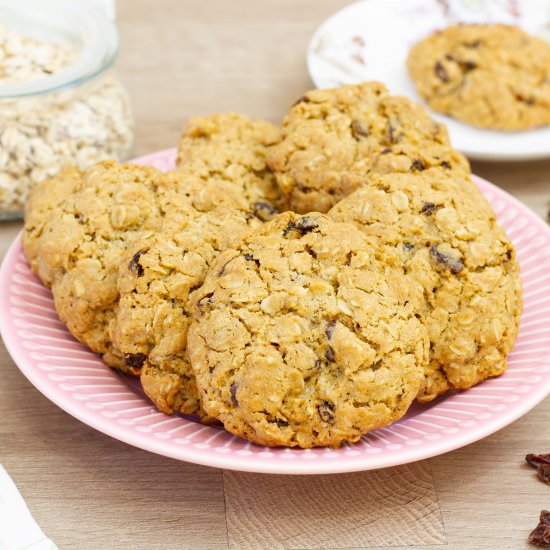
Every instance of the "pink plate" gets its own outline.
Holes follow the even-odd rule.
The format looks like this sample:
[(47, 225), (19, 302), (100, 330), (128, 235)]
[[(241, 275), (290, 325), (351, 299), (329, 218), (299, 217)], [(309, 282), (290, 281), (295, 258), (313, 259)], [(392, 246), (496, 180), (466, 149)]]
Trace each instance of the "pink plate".
[[(522, 416), (550, 393), (550, 228), (525, 206), (497, 187), (477, 177), (476, 182), (497, 213), (500, 222), (517, 247), (524, 286), (525, 307), (519, 336), (506, 373), (462, 393), (450, 394), (428, 405), (414, 405), (403, 419), (386, 428), (368, 434), (355, 444), (347, 444), (338, 449), (273, 449), (252, 444), (219, 428), (201, 425), (191, 418), (170, 417), (156, 411), (133, 379), (121, 375), (103, 365), (100, 359), (74, 340), (56, 316), (50, 293), (30, 271), (19, 238), (15, 240), (4, 260), (0, 274), (0, 330), (6, 346), (20, 369), (39, 391), (74, 417), (104, 433), (137, 447), (178, 459), (215, 467), (257, 472), (295, 474), (339, 473), (392, 466), (427, 458), (461, 447), (495, 432)], [(175, 150), (167, 150), (139, 158), (136, 162), (168, 169), (174, 165)]]

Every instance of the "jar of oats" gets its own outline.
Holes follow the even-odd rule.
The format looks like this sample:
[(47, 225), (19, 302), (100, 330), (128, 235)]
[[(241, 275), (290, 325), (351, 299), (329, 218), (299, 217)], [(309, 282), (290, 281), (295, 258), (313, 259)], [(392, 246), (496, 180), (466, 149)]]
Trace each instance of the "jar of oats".
[(0, 219), (20, 218), (28, 192), (33, 184), (51, 176), (64, 164), (75, 164), (82, 168), (108, 158), (123, 160), (128, 157), (133, 139), (133, 122), (127, 93), (112, 70), (118, 47), (118, 35), (115, 25), (99, 11), (79, 0), (8, 0), (0, 0)]

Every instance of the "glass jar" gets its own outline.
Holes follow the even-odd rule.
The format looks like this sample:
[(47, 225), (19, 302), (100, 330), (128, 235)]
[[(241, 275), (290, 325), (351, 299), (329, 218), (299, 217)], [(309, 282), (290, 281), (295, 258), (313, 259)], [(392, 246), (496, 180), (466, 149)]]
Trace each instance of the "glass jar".
[(133, 123), (128, 95), (111, 68), (118, 52), (118, 33), (113, 23), (98, 11), (78, 1), (44, 0), (0, 0), (0, 110), (0, 219), (20, 218), (31, 185), (54, 175), (63, 164), (74, 164), (84, 169), (94, 163), (109, 158), (124, 160), (128, 157), (133, 139)]

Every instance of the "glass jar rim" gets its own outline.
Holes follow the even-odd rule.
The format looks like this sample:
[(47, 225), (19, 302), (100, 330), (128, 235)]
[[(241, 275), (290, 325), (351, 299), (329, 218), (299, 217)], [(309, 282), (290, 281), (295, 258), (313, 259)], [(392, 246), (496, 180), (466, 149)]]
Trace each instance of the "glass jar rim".
[(11, 0), (0, 0), (0, 22), (12, 29), (20, 27), (24, 30), (20, 33), (32, 36), (36, 34), (28, 31), (34, 26), (41, 36), (36, 38), (46, 39), (46, 34), (52, 42), (59, 43), (59, 38), (65, 38), (69, 35), (78, 39), (80, 52), (74, 62), (51, 75), (36, 80), (0, 84), (0, 98), (4, 99), (38, 95), (59, 91), (79, 85), (97, 76), (110, 67), (116, 58), (119, 44), (117, 29), (113, 22), (97, 10), (78, 1), (56, 0), (18, 0), (16, 4)]

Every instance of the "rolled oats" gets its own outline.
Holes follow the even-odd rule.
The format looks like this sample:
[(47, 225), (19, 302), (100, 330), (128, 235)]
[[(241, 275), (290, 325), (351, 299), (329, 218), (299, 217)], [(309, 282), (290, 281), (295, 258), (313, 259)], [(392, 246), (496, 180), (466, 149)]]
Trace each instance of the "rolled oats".
[[(102, 74), (97, 78), (61, 91), (0, 99), (0, 216), (11, 217), (21, 213), (31, 185), (55, 174), (64, 163), (75, 164), (83, 169), (98, 161), (110, 158), (121, 160), (128, 155), (133, 138), (132, 119), (128, 95), (115, 76)], [(0, 86), (4, 84), (44, 79), (66, 67), (77, 59), (78, 52), (54, 43), (34, 39), (0, 26)]]

